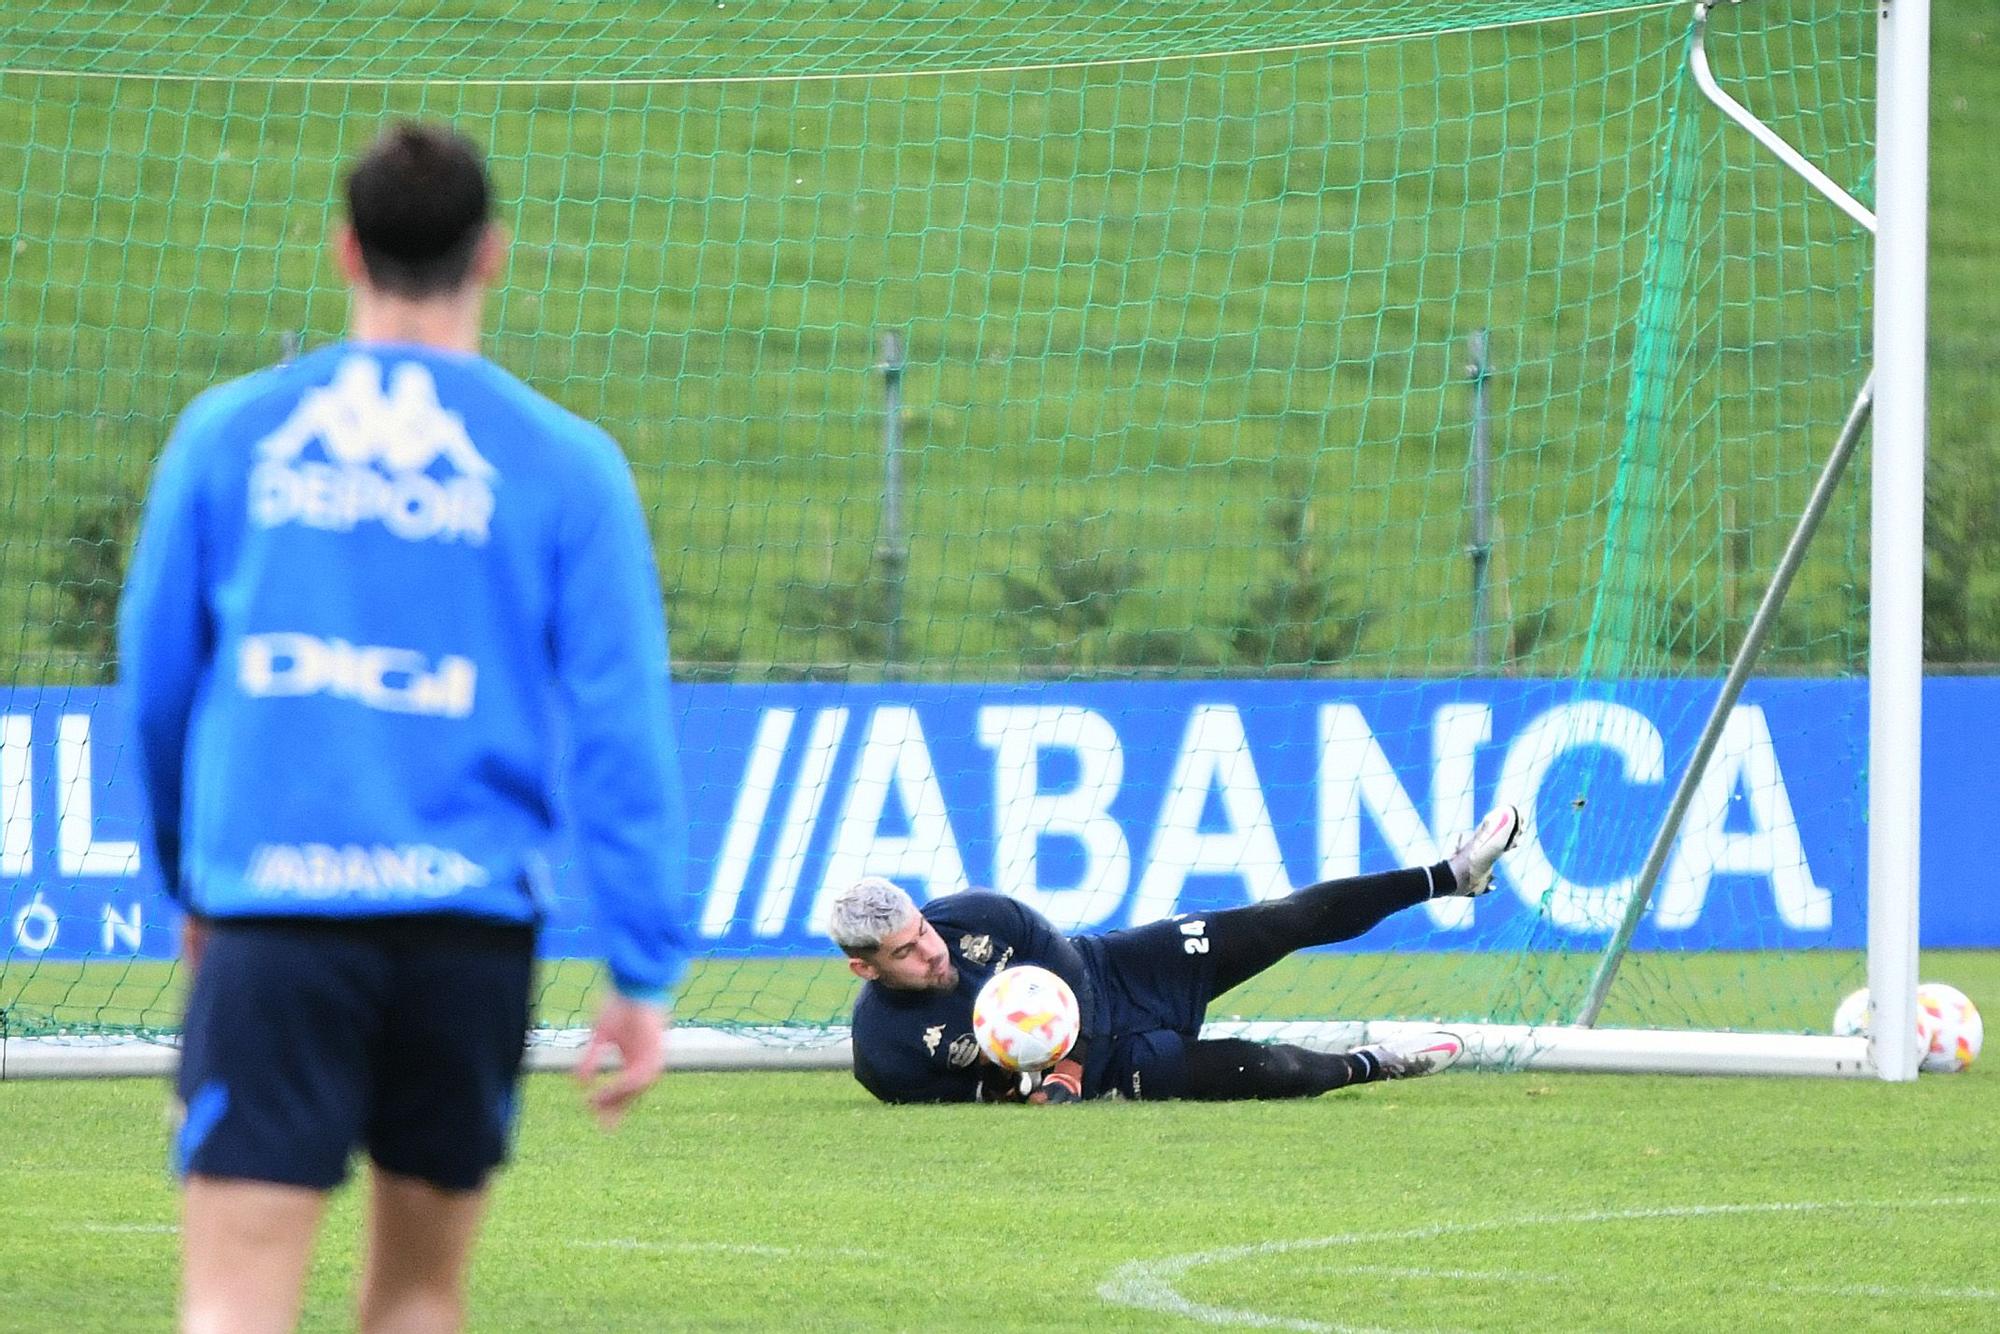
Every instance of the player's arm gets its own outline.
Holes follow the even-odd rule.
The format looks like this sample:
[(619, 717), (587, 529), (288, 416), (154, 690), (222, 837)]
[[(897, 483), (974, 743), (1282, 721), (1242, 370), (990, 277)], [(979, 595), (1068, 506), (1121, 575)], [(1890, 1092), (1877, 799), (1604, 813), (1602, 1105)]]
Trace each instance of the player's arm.
[(996, 1100), (999, 1091), (986, 1088), (1001, 1071), (980, 1061), (968, 1066), (952, 1065), (948, 1042), (927, 1050), (913, 1030), (907, 1032), (900, 1023), (885, 1027), (858, 1014), (852, 1034), (855, 1076), (860, 1084), (881, 1102), (895, 1104), (937, 1104)]
[[(975, 1102), (996, 1100), (997, 1092), (987, 1090), (988, 1081), (980, 1068), (969, 1070), (934, 1070), (906, 1076), (880, 1088), (863, 1082), (881, 1101), (894, 1104), (935, 1104)], [(1005, 1074), (995, 1067), (994, 1074)]]
[(551, 639), (570, 724), (569, 794), (584, 881), (607, 939), (607, 966), (616, 994), (606, 1005), (577, 1072), (587, 1084), (605, 1045), (619, 1047), (625, 1069), (593, 1098), (608, 1123), (664, 1069), (664, 1011), (687, 966), (686, 809), (669, 705), (669, 658), (661, 592), (640, 502), (623, 459), (606, 440), (575, 474), (558, 553), (556, 610)]
[(168, 894), (186, 906), (180, 871), (180, 843), (186, 742), (195, 699), (214, 650), (214, 631), (203, 568), (204, 518), (192, 440), (212, 417), (199, 399), (183, 416), (155, 469), (121, 599), (118, 618), (119, 675), (137, 745), (155, 863)]
[(593, 455), (566, 515), (569, 523), (559, 547), (553, 647), (569, 720), (569, 794), (586, 886), (608, 937), (608, 969), (618, 993), (634, 1000), (663, 1001), (684, 973), (689, 953), (683, 925), (686, 915), (686, 809), (669, 705), (669, 661), (663, 602), (640, 501), (623, 461)]

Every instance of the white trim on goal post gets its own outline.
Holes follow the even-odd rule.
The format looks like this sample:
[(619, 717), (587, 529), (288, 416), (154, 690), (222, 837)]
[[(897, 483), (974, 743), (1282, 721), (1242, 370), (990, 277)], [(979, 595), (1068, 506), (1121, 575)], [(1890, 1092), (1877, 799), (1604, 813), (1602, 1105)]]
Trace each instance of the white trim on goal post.
[[(1464, 1066), (1507, 1070), (1619, 1073), (1869, 1076), (1874, 1073), (1866, 1039), (1793, 1035), (1482, 1024), (1447, 1024), (1467, 1045)], [(852, 1060), (847, 1028), (777, 1026), (728, 1030), (686, 1025), (669, 1035), (670, 1069), (681, 1071), (848, 1069)], [(16, 1038), (0, 1042), (0, 1078), (159, 1077), (172, 1073), (179, 1049), (173, 1041), (124, 1038)], [(1289, 1042), (1312, 1049), (1343, 1051), (1364, 1043), (1434, 1030), (1439, 1024), (1402, 1021), (1247, 1021), (1210, 1023), (1203, 1035)], [(537, 1030), (527, 1051), (528, 1070), (563, 1071), (575, 1068), (587, 1035), (584, 1030)]]
[(1876, 385), (1872, 469), (1870, 641), (1868, 974), (1873, 1013), (1874, 1061), (1883, 1080), (1913, 1081), (1921, 1058), (1915, 1040), (1918, 943), (1925, 435), (1929, 0), (1880, 0), (1877, 49), (1876, 216), (1873, 341)]
[[(668, 1035), (669, 1069), (699, 1071), (847, 1068), (851, 1060), (846, 1027), (780, 1025), (723, 1029), (690, 1025), (673, 1028)], [(163, 1035), (151, 1039), (126, 1036), (73, 1036), (0, 1039), (0, 1081), (37, 1078), (158, 1077), (172, 1074), (179, 1056), (178, 1037)], [(588, 1034), (586, 1029), (539, 1029), (530, 1035), (525, 1064), (529, 1071), (561, 1071), (575, 1068)]]

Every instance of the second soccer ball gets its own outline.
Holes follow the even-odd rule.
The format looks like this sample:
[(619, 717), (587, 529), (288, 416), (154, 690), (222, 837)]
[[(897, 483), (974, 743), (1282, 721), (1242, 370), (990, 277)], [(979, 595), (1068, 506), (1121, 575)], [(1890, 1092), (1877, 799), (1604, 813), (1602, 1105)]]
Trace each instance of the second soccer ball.
[(980, 1048), (992, 1062), (1010, 1071), (1039, 1071), (1059, 1061), (1075, 1044), (1081, 1020), (1078, 1001), (1069, 985), (1054, 972), (1034, 965), (1023, 965), (1001, 970), (985, 983), (976, 997), (973, 1010), (973, 1029)]
[[(1922, 983), (1917, 990), (1916, 1030), (1919, 1050), (1923, 1053), (1920, 1069), (1933, 1073), (1952, 1073), (1964, 1070), (1978, 1055), (1983, 1041), (1983, 1022), (1977, 1008), (1962, 992), (1944, 983)], [(1867, 988), (1852, 991), (1842, 1002), (1834, 1015), (1833, 1032), (1840, 1036), (1868, 1036), (1872, 1029), (1872, 1006)]]

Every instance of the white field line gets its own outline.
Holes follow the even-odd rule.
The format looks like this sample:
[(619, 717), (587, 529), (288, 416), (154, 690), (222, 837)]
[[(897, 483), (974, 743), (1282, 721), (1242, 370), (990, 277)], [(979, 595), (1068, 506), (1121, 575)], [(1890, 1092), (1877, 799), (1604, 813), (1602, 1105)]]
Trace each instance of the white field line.
[[(1549, 1286), (1576, 1285), (1590, 1280), (1575, 1274), (1545, 1274), (1508, 1270), (1476, 1270), (1384, 1265), (1316, 1266), (1316, 1272), (1359, 1277), (1376, 1277)], [(1791, 1283), (1772, 1282), (1762, 1285), (1762, 1290), (1774, 1292), (1908, 1300), (1915, 1298), (1975, 1301), (2000, 1301), (2000, 1290), (1975, 1287), (1939, 1288), (1859, 1284)]]
[[(611, 1238), (598, 1240), (573, 1240), (568, 1244), (574, 1248), (623, 1250), (643, 1252), (740, 1255), (764, 1258), (799, 1259), (887, 1260), (895, 1258), (883, 1252), (841, 1247), (825, 1248), (798, 1247), (772, 1244)], [(180, 1229), (176, 1223), (116, 1223), (87, 1221), (71, 1225), (74, 1230), (99, 1234), (176, 1234)]]
[[(1109, 1304), (1179, 1316), (1207, 1324), (1301, 1331), (1305, 1334), (1394, 1334), (1388, 1329), (1273, 1315), (1196, 1303), (1175, 1291), (1174, 1282), (1194, 1269), (1251, 1258), (1378, 1243), (1420, 1241), (1472, 1233), (1579, 1224), (1771, 1214), (1945, 1209), (1993, 1204), (1995, 1198), (1962, 1196), (1910, 1201), (1811, 1201), (1677, 1206), (1522, 1215), (1510, 1218), (1435, 1223), (1411, 1228), (1251, 1244), (1121, 1264), (1097, 1289), (1100, 1298)], [(1994, 1301), (2000, 1293), (1980, 1288), (1934, 1289), (1867, 1285), (1751, 1283), (1757, 1290), (1871, 1297)], [(1343, 1272), (1532, 1283), (1568, 1281), (1526, 1273), (1356, 1267)]]

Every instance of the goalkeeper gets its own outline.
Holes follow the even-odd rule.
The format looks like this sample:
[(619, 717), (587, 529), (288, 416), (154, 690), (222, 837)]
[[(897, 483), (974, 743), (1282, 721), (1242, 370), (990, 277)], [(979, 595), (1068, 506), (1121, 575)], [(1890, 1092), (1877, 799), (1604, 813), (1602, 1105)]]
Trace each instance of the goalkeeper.
[(894, 1103), (1006, 1100), (1020, 1095), (1021, 1078), (984, 1060), (972, 1031), (973, 1000), (990, 976), (1011, 965), (1035, 964), (1061, 975), (1076, 993), (1082, 1016), (1081, 1034), (1069, 1054), (1043, 1074), (1029, 1101), (1062, 1102), (1099, 1097), (1220, 1100), (1307, 1097), (1355, 1084), (1435, 1073), (1459, 1058), (1461, 1039), (1441, 1030), (1334, 1054), (1239, 1039), (1199, 1038), (1208, 1003), (1293, 952), (1359, 936), (1391, 914), (1438, 896), (1477, 896), (1491, 889), (1493, 864), (1519, 839), (1519, 812), (1504, 806), (1490, 813), (1447, 859), (1435, 865), (1315, 884), (1283, 899), (1197, 916), (1183, 915), (1125, 930), (1067, 938), (1037, 912), (1002, 894), (966, 893), (939, 898), (920, 911), (899, 885), (872, 876), (845, 890), (833, 905), (828, 931), (864, 984), (854, 1006), (852, 1040), (855, 1077), (875, 1098)]

